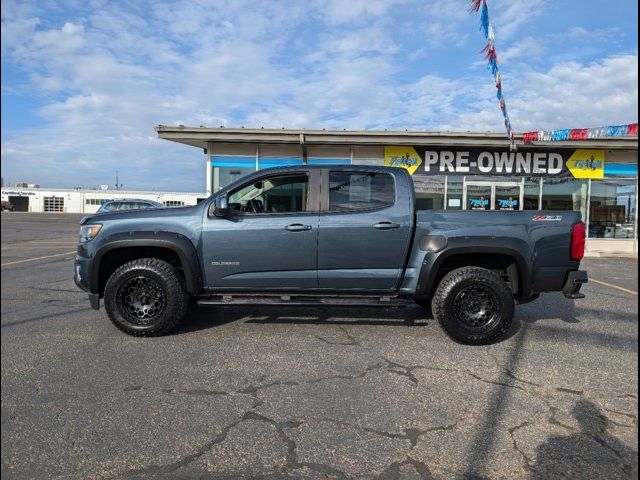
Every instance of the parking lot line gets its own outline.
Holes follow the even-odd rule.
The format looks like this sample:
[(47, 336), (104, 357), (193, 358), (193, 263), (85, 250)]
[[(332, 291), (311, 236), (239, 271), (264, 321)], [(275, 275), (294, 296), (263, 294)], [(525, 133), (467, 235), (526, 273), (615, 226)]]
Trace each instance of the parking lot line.
[(18, 249), (55, 249), (68, 248), (74, 245), (70, 243), (71, 244), (49, 245), (22, 245), (8, 246), (4, 246), (0, 248), (1, 250)]
[(605, 286), (619, 290), (630, 294), (637, 295), (638, 295), (638, 292), (631, 290), (612, 284), (606, 282), (591, 278), (589, 278), (589, 281), (592, 282)]
[(27, 259), (8, 262), (0, 264), (0, 266), (5, 266), (24, 263), (35, 261), (43, 259), (61, 256), (67, 255), (75, 253), (75, 249), (74, 251), (57, 254), (31, 258)]

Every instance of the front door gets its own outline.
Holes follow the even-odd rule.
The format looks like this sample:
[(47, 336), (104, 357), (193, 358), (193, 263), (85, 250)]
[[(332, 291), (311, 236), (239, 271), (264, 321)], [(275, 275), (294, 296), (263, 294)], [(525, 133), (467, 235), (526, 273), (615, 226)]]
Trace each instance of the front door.
[(498, 210), (507, 211), (522, 210), (523, 186), (522, 182), (499, 182), (477, 181), (465, 181), (463, 193), (463, 205), (466, 210)]
[(323, 173), (322, 198), (318, 244), (318, 279), (320, 288), (339, 291), (390, 291), (397, 287), (403, 270), (413, 226), (413, 216), (411, 192), (406, 189), (396, 191), (396, 183), (393, 175), (386, 172), (355, 171), (332, 171)]
[(311, 185), (316, 185), (318, 174), (300, 170), (296, 172), (255, 178), (228, 194), (229, 214), (222, 218), (206, 214), (203, 225), (203, 256), (206, 287), (217, 291), (232, 290), (289, 290), (317, 288), (317, 271), (318, 209), (318, 197)]

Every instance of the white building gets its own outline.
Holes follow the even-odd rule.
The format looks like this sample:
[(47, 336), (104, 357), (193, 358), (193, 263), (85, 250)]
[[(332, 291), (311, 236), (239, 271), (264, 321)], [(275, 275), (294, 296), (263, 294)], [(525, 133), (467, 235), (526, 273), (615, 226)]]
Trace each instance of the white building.
[(15, 211), (34, 212), (52, 212), (83, 213), (88, 214), (95, 213), (101, 204), (109, 200), (124, 199), (142, 199), (151, 200), (162, 203), (167, 206), (194, 205), (208, 196), (203, 193), (187, 193), (136, 191), (113, 190), (69, 189), (30, 188), (8, 187), (3, 187), (1, 193), (1, 201), (9, 201), (14, 205)]

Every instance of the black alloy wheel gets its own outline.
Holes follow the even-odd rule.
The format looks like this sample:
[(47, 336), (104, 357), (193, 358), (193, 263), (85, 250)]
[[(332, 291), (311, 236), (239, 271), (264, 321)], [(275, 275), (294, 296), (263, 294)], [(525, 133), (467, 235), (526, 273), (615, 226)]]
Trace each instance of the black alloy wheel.
[(445, 275), (439, 284), (432, 299), (432, 313), (443, 329), (451, 338), (460, 343), (474, 345), (491, 343), (504, 335), (512, 324), (515, 304), (514, 295), (509, 286), (498, 274), (488, 269), (477, 267), (463, 267), (452, 271)]
[(130, 278), (121, 285), (118, 292), (119, 302), (123, 314), (128, 316), (131, 322), (141, 325), (147, 325), (151, 323), (159, 316), (163, 313), (166, 303), (166, 294), (163, 288), (158, 281), (151, 277), (141, 275)]
[(113, 324), (125, 333), (135, 336), (159, 336), (165, 334), (179, 324), (186, 314), (189, 304), (189, 299), (183, 277), (174, 266), (163, 260), (152, 258), (143, 258), (128, 262), (116, 269), (107, 282), (104, 292), (104, 302), (107, 313)]
[(464, 288), (458, 292), (453, 301), (453, 309), (456, 316), (457, 320), (467, 327), (472, 328), (490, 328), (492, 322), (496, 321), (496, 306), (498, 302), (495, 294), (487, 287), (479, 284), (475, 284)]

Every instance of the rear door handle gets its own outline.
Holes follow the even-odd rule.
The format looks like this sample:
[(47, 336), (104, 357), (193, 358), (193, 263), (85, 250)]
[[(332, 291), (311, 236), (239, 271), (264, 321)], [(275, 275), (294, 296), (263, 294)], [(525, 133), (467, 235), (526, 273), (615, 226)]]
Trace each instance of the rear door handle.
[(286, 230), (294, 232), (305, 231), (311, 230), (313, 226), (309, 225), (306, 225), (297, 223), (295, 224), (291, 224), (285, 227)]
[(399, 224), (388, 221), (385, 221), (374, 224), (374, 228), (382, 230), (395, 229), (400, 228)]

